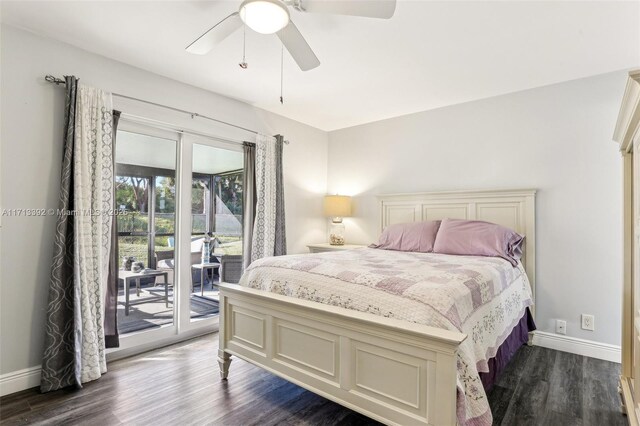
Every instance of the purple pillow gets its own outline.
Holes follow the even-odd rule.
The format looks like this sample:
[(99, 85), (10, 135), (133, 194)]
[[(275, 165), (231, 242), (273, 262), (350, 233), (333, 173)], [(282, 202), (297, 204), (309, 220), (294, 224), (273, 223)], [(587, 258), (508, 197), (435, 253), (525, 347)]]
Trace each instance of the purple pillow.
[(437, 235), (433, 251), (437, 253), (459, 255), (465, 255), (499, 257), (508, 261), (515, 267), (522, 255), (523, 236), (508, 228), (488, 222), (471, 220), (444, 219)]
[(378, 244), (372, 244), (368, 247), (389, 250), (416, 252), (424, 252), (426, 253), (433, 252), (434, 244), (440, 225), (440, 221), (429, 221), (425, 222), (407, 223), (390, 225), (385, 228), (380, 236)]

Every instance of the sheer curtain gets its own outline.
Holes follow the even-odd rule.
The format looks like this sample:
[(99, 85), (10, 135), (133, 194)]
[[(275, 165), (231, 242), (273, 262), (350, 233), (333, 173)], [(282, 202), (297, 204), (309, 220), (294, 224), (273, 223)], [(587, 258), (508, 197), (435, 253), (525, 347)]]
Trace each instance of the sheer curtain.
[(42, 392), (50, 391), (73, 385), (79, 386), (83, 383), (99, 378), (106, 370), (104, 320), (104, 304), (109, 274), (113, 221), (112, 212), (114, 200), (113, 169), (113, 118), (111, 94), (78, 83), (78, 78), (66, 76), (65, 128), (59, 208), (54, 244), (54, 252), (46, 322), (41, 387)]

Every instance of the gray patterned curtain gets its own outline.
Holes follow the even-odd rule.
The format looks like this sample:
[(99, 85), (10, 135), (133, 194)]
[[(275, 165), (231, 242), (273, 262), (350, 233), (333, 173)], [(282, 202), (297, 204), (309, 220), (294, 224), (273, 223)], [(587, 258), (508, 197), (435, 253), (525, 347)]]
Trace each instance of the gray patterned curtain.
[[(119, 266), (118, 251), (117, 216), (113, 214), (112, 218), (111, 245), (108, 278), (105, 302), (104, 329), (106, 348), (115, 348), (119, 347), (119, 338), (117, 322), (118, 275)], [(113, 158), (112, 165), (115, 171), (116, 136), (120, 115), (120, 111), (113, 110), (113, 115), (112, 148)], [(113, 205), (114, 211), (118, 208), (115, 196)]]
[[(62, 388), (78, 383), (80, 378), (76, 376), (75, 362), (74, 309), (75, 300), (74, 289), (74, 223), (73, 216), (60, 214), (57, 218), (56, 232), (54, 238), (54, 252), (49, 292), (49, 299), (46, 322), (41, 384), (41, 391), (45, 392)], [(75, 125), (75, 109), (78, 79), (72, 76), (66, 76), (64, 132), (64, 145), (59, 206), (62, 211), (74, 211), (74, 201), (72, 180)]]
[(105, 297), (107, 293), (113, 218), (109, 213), (114, 204), (113, 149), (113, 115), (111, 94), (79, 83), (75, 77), (66, 77), (65, 116), (65, 127), (59, 207), (54, 243), (54, 250), (46, 321), (42, 369), (41, 390), (45, 392), (73, 385), (80, 387), (84, 383), (99, 378), (106, 370), (105, 343)]
[(284, 192), (283, 169), (283, 155), (284, 137), (281, 135), (277, 135), (275, 143), (276, 147), (275, 153), (276, 159), (276, 200), (275, 198), (276, 208), (275, 239), (274, 256), (286, 255), (286, 240), (285, 217)]
[(244, 141), (243, 146), (244, 156), (243, 179), (243, 270), (247, 268), (251, 262), (251, 251), (253, 235), (253, 230), (255, 217), (256, 199), (255, 159), (256, 144)]

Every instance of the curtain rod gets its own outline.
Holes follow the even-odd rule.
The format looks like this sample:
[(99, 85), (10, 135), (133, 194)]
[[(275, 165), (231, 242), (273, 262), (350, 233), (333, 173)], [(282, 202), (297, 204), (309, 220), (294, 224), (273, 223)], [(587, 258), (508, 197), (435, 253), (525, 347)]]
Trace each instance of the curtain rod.
[[(136, 101), (159, 107), (190, 115), (193, 118), (198, 117), (246, 131), (255, 134), (260, 134), (257, 131), (234, 124), (197, 113), (149, 101), (116, 93), (112, 93), (113, 96)], [(44, 80), (50, 83), (58, 85), (65, 85), (66, 83), (64, 79), (58, 78), (52, 75), (46, 75)], [(289, 144), (289, 140), (285, 140), (284, 143)]]
[(156, 128), (168, 130), (183, 134), (187, 134), (204, 137), (206, 138), (233, 145), (242, 145), (243, 141), (228, 139), (205, 133), (185, 129), (175, 124), (139, 116), (123, 112), (122, 111), (120, 118), (122, 120), (144, 125), (149, 125)]

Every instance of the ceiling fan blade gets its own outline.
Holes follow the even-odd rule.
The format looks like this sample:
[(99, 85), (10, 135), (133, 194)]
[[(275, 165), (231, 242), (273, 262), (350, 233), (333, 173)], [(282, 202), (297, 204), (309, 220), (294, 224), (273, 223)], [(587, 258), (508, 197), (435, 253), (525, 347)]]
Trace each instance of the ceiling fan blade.
[(320, 65), (320, 62), (313, 51), (304, 38), (298, 29), (291, 20), (288, 25), (276, 33), (283, 44), (301, 69), (303, 71), (310, 70)]
[(212, 50), (215, 45), (219, 43), (243, 25), (243, 24), (238, 12), (235, 12), (225, 18), (203, 34), (186, 48), (186, 52), (203, 55)]
[(298, 9), (310, 13), (320, 13), (357, 16), (386, 19), (391, 18), (394, 14), (396, 6), (396, 0), (300, 0), (300, 5)]

